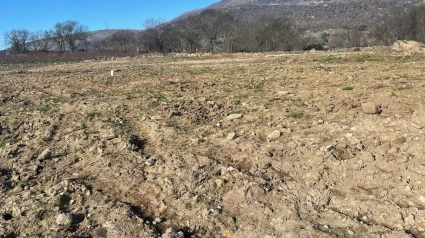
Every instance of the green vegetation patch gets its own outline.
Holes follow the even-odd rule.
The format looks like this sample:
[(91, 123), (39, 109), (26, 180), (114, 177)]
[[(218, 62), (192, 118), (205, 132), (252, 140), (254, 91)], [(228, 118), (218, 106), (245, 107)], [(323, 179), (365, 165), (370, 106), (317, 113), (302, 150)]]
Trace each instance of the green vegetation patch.
[(372, 61), (378, 61), (378, 59), (373, 57), (370, 55), (362, 55), (354, 57), (354, 61), (360, 63)]
[(396, 61), (407, 61), (412, 59), (412, 57), (410, 56), (405, 55), (407, 56), (397, 56), (393, 59)]
[(288, 114), (288, 118), (292, 118), (296, 119), (301, 118), (305, 115), (301, 112), (292, 112)]
[(93, 118), (97, 117), (101, 115), (99, 112), (95, 111), (90, 111), (86, 113), (87, 117), (91, 119), (95, 119)]
[(345, 86), (347, 87), (343, 87), (342, 90), (349, 91), (354, 90), (354, 87), (352, 86)]
[(86, 135), (92, 135), (99, 134), (99, 131), (86, 131), (86, 133), (85, 131)]
[(60, 103), (64, 103), (68, 101), (64, 98), (52, 98), (51, 101), (56, 104)]
[(152, 97), (153, 98), (159, 101), (167, 101), (167, 98), (165, 94), (161, 92), (157, 92), (153, 94)]
[(219, 68), (205, 67), (203, 68), (193, 68), (186, 71), (188, 73), (192, 75), (196, 75), (209, 74), (215, 74), (220, 72), (220, 70)]
[(214, 134), (214, 132), (212, 131), (205, 131), (202, 135), (202, 137), (207, 137)]
[(102, 120), (103, 123), (106, 123), (111, 124), (115, 122), (110, 118), (109, 118), (105, 120)]
[(313, 59), (313, 62), (324, 63), (324, 64), (335, 63), (342, 63), (343, 61), (344, 60), (340, 57), (331, 56), (327, 56), (325, 57), (317, 58)]
[(251, 81), (243, 87), (246, 89), (249, 89), (254, 91), (255, 92), (259, 92), (264, 91), (264, 82), (261, 82)]
[(49, 105), (45, 105), (41, 107), (38, 109), (40, 112), (47, 112), (53, 107)]
[(4, 139), (0, 140), (0, 148), (4, 147), (6, 144), (11, 143), (11, 144), (16, 142), (19, 141), (19, 140), (11, 135), (7, 135)]

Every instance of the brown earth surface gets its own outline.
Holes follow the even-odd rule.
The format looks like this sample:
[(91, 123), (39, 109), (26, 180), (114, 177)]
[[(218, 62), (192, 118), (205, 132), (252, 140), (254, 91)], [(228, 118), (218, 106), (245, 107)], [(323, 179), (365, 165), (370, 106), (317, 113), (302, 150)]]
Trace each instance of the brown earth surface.
[[(0, 237), (425, 237), (425, 54), (410, 55), (381, 48), (354, 52), (326, 52), (290, 54), (176, 55), (164, 57), (133, 58), (50, 65), (3, 65), (0, 70)], [(108, 76), (114, 68), (114, 78)]]

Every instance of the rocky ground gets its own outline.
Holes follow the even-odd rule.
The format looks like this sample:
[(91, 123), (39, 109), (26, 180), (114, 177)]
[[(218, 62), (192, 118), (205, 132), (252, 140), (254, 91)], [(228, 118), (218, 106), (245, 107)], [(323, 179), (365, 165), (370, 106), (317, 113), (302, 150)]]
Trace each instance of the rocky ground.
[[(134, 58), (51, 65), (22, 65), (3, 66), (0, 70), (0, 237), (395, 237), (425, 237), (425, 87), (424, 54), (406, 54), (385, 49), (365, 49), (360, 52), (341, 52), (282, 54), (181, 55), (162, 57)], [(114, 78), (110, 77), (110, 69), (114, 69)]]

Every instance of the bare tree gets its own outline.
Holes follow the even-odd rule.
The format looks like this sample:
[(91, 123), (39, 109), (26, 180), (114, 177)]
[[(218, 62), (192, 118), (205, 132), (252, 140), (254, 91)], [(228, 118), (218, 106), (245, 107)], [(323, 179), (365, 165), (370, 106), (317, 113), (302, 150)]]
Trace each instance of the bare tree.
[(409, 31), (409, 37), (407, 38), (414, 40), (425, 43), (425, 5), (419, 5), (421, 6), (417, 6), (410, 8), (407, 14), (407, 18), (408, 18), (407, 22)]
[(90, 44), (92, 48), (100, 50), (104, 50), (106, 49), (108, 44), (108, 40), (106, 39), (98, 39), (93, 37), (93, 39), (91, 39)]
[(375, 24), (373, 28), (370, 32), (370, 37), (374, 38), (377, 43), (382, 43), (386, 45), (390, 45), (394, 42), (398, 40), (415, 40), (421, 42), (425, 42), (425, 5), (419, 5), (406, 10), (401, 8), (397, 8), (390, 13), (384, 16)]
[(4, 41), (9, 45), (12, 50), (17, 52), (19, 53), (23, 53), (27, 52), (28, 49), (27, 49), (29, 41), (30, 33), (28, 30), (24, 29), (19, 29), (21, 30), (12, 30), (4, 33)]
[(53, 30), (52, 31), (52, 36), (54, 41), (57, 45), (59, 51), (61, 52), (65, 51), (66, 43), (66, 37), (65, 39), (66, 32), (65, 27), (63, 23), (57, 22), (59, 23), (56, 23)]
[(85, 32), (84, 30), (88, 28), (81, 25), (76, 21), (65, 21), (63, 24), (65, 36), (65, 40), (68, 45), (70, 50), (72, 51), (76, 50), (79, 46), (79, 43), (83, 41), (85, 36), (83, 33)]
[(43, 33), (43, 49), (41, 50), (46, 51), (47, 51), (51, 49), (52, 46), (51, 45), (52, 40), (53, 36), (53, 30), (45, 30)]
[(333, 32), (328, 40), (327, 46), (330, 48), (337, 48), (346, 47), (345, 41), (346, 37), (346, 33), (342, 30), (338, 30)]
[(147, 18), (143, 24), (145, 30), (143, 31), (138, 35), (139, 41), (148, 51), (153, 52), (163, 52), (164, 48), (164, 39), (162, 34), (163, 30), (161, 25), (165, 22), (161, 19)]
[(181, 20), (177, 22), (175, 28), (177, 28), (180, 33), (179, 35), (181, 39), (183, 42), (185, 50), (189, 52), (195, 52), (200, 46), (200, 41), (201, 35), (198, 29), (197, 28), (196, 21), (196, 17), (192, 16)]
[(121, 30), (114, 33), (113, 34), (110, 39), (110, 43), (114, 48), (119, 49), (126, 51), (130, 46), (134, 44), (135, 40), (135, 35), (133, 31), (129, 30)]
[(147, 18), (143, 23), (143, 27), (146, 29), (155, 28), (163, 24), (164, 22), (165, 24), (165, 20), (162, 18)]
[(367, 39), (368, 35), (367, 32), (368, 26), (366, 25), (356, 25), (346, 24), (341, 28), (345, 30), (345, 35), (348, 47), (364, 47), (368, 45), (368, 41)]
[(230, 15), (213, 9), (207, 9), (199, 14), (197, 20), (198, 27), (202, 33), (203, 37), (205, 38), (209, 45), (210, 51), (214, 54), (214, 47), (219, 41), (223, 36), (224, 31), (223, 29), (229, 20), (234, 18)]
[(223, 40), (223, 42), (227, 52), (232, 53), (234, 52), (237, 37), (240, 31), (240, 27), (237, 22), (232, 15), (228, 14), (223, 14), (221, 21), (223, 22), (220, 28), (221, 28), (221, 36)]
[(183, 28), (184, 36), (186, 43), (190, 50), (190, 52), (194, 52), (198, 50), (201, 46), (200, 42), (202, 37), (202, 33), (198, 27), (197, 24), (197, 19), (196, 17), (192, 17), (186, 20)]
[(79, 45), (84, 48), (82, 49), (87, 51), (89, 47), (91, 42), (90, 41), (90, 37), (89, 30), (87, 26), (81, 26), (80, 28), (80, 32), (76, 33), (76, 37), (79, 42)]
[(42, 51), (44, 48), (44, 32), (41, 30), (40, 30), (30, 33), (29, 39), (30, 43), (29, 44), (34, 51)]
[(237, 39), (237, 43), (236, 43), (239, 49), (239, 51), (250, 52), (258, 52), (259, 50), (259, 41), (260, 29), (262, 29), (262, 27), (259, 21), (250, 21), (252, 22), (247, 22), (239, 25), (240, 29), (239, 28), (239, 33)]
[(259, 32), (259, 40), (260, 46), (263, 50), (268, 51), (277, 51), (281, 50), (290, 51), (296, 48), (301, 48), (296, 44), (300, 43), (301, 38), (300, 38), (299, 34), (294, 27), (292, 22), (288, 19), (265, 17), (260, 20), (263, 25), (262, 28)]
[(73, 51), (79, 48), (81, 43), (87, 40), (87, 34), (83, 34), (87, 31), (87, 27), (81, 25), (76, 21), (67, 20), (69, 21), (60, 22), (56, 23), (53, 32), (53, 38), (61, 52), (65, 51), (68, 46), (69, 51)]
[(163, 40), (163, 47), (162, 52), (165, 53), (176, 52), (180, 52), (184, 51), (185, 46), (184, 45), (183, 34), (175, 24), (168, 24), (170, 25), (165, 25), (161, 30), (161, 37)]

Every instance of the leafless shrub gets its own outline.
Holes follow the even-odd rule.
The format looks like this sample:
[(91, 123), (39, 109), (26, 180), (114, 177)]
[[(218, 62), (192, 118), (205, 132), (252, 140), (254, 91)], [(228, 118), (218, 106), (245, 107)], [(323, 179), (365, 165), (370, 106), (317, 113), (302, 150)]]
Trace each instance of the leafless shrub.
[(0, 55), (0, 64), (30, 63), (47, 62), (57, 62), (80, 61), (96, 59), (108, 59), (112, 57), (126, 57), (128, 56), (133, 57), (137, 54), (135, 52), (119, 50), (104, 50), (106, 51), (98, 50), (91, 50), (87, 51), (63, 52), (31, 52), (27, 54)]

